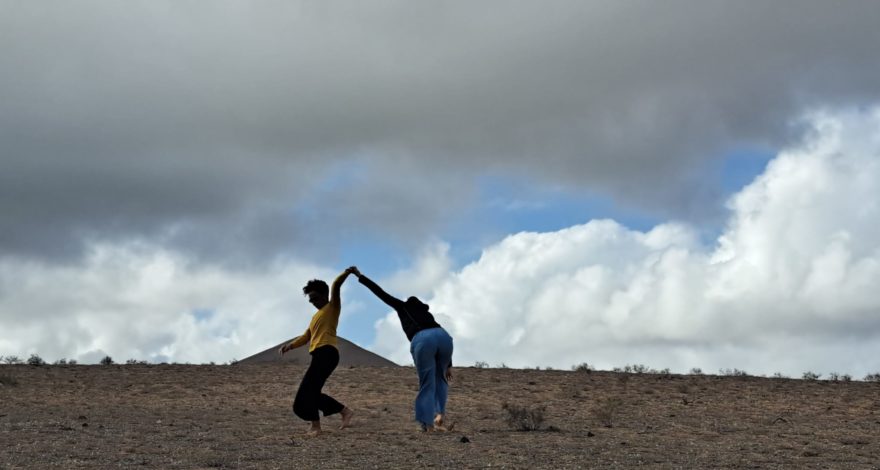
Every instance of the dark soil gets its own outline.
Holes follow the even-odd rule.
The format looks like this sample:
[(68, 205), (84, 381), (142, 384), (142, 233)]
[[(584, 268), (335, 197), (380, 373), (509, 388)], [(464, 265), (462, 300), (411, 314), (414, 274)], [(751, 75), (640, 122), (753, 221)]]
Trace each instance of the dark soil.
[(412, 368), (341, 368), (331, 377), (325, 390), (356, 411), (353, 428), (338, 431), (339, 416), (324, 418), (324, 436), (305, 438), (306, 424), (291, 413), (291, 401), (304, 368), (293, 364), (222, 366), (152, 365), (70, 366), (0, 365), (0, 468), (160, 468), (167, 469), (222, 468), (405, 468), (422, 467), (461, 468), (828, 468), (857, 469), (880, 468), (880, 384), (738, 377), (694, 376), (498, 369), (458, 369), (450, 391), (449, 416), (455, 423), (454, 433), (417, 433), (411, 407), (418, 381)]

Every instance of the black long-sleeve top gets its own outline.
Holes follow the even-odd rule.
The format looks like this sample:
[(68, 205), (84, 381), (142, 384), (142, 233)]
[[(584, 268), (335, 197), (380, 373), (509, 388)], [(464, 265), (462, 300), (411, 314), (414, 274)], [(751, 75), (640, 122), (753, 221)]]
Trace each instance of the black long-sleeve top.
[(387, 293), (374, 282), (362, 274), (358, 280), (373, 292), (380, 299), (395, 310), (399, 318), (405, 334), (410, 342), (411, 342), (416, 333), (425, 329), (440, 327), (428, 309), (426, 305), (417, 300), (406, 302), (396, 298)]

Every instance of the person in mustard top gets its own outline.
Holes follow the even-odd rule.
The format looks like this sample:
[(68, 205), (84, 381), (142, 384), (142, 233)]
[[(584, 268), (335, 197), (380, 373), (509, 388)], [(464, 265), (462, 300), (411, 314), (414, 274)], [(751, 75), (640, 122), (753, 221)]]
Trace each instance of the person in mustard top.
[(353, 411), (322, 391), (324, 384), (339, 363), (336, 332), (341, 310), (340, 288), (346, 278), (353, 272), (353, 268), (348, 268), (335, 279), (330, 290), (324, 281), (315, 279), (309, 281), (303, 289), (303, 293), (318, 310), (313, 316), (305, 332), (287, 344), (283, 345), (279, 351), (282, 355), (291, 350), (308, 344), (311, 361), (297, 391), (293, 405), (293, 411), (298, 417), (311, 423), (308, 435), (317, 437), (321, 432), (319, 411), (326, 417), (337, 413), (341, 414), (342, 422), (340, 429), (344, 429), (350, 425), (353, 415)]

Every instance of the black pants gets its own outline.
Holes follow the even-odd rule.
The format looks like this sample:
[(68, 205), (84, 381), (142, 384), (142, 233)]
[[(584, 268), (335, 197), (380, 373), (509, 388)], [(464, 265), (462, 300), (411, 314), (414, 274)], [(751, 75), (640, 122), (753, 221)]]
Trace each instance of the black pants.
[(339, 354), (336, 348), (326, 344), (314, 350), (311, 354), (311, 362), (301, 382), (293, 404), (293, 411), (300, 418), (307, 421), (319, 421), (319, 411), (326, 416), (341, 412), (345, 407), (333, 398), (321, 392), (326, 381), (338, 365), (339, 361)]

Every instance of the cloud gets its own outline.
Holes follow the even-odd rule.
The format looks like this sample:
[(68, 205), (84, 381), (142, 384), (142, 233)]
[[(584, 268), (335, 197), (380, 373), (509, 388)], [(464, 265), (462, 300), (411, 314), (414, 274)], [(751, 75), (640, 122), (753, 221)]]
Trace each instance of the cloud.
[(389, 280), (381, 282), (383, 286), (387, 286), (388, 290), (392, 292), (399, 292), (398, 297), (403, 298), (411, 296), (420, 296), (424, 298), (432, 292), (434, 286), (446, 276), (452, 267), (452, 261), (449, 256), (450, 244), (439, 241), (435, 241), (423, 247), (417, 255), (413, 266), (396, 272)]
[[(810, 138), (779, 153), (760, 176), (730, 199), (728, 226), (712, 247), (701, 244), (696, 227), (678, 223), (663, 223), (646, 232), (631, 230), (611, 220), (597, 220), (555, 232), (514, 234), (485, 249), (480, 259), (451, 274), (436, 286), (430, 303), (439, 321), (453, 333), (457, 362), (566, 368), (584, 361), (604, 369), (636, 363), (683, 372), (697, 366), (708, 372), (731, 367), (768, 375), (778, 371), (796, 376), (805, 371), (850, 373), (857, 377), (877, 371), (870, 359), (880, 356), (880, 302), (876, 294), (880, 284), (880, 165), (880, 110), (814, 113)], [(404, 364), (411, 361), (399, 335), (391, 335), (396, 319), (391, 316), (377, 323), (377, 350)]]
[(7, 260), (0, 264), (0, 355), (26, 356), (34, 352), (49, 360), (72, 358), (91, 363), (109, 353), (117, 362), (129, 359), (187, 362), (224, 362), (245, 357), (300, 334), (304, 331), (314, 310), (301, 295), (300, 287), (309, 279), (316, 277), (331, 278), (335, 273), (310, 264), (290, 262), (259, 271), (230, 270), (193, 263), (179, 254), (148, 245), (94, 247), (82, 266), (64, 266)]
[[(15, 2), (0, 6), (0, 69), (0, 165), (0, 251), (6, 256), (71, 262), (86, 254), (91, 243), (114, 244), (140, 240), (208, 259), (272, 261), (279, 254), (315, 253), (314, 261), (333, 252), (334, 240), (315, 235), (315, 219), (299, 211), (304, 203), (330, 215), (321, 232), (333, 235), (355, 225), (419, 244), (473, 202), (474, 173), (524, 174), (534, 182), (586, 187), (626, 204), (672, 217), (700, 220), (717, 210), (719, 196), (712, 173), (713, 164), (732, 148), (775, 148), (802, 135), (796, 120), (807, 108), (875, 103), (880, 93), (880, 64), (875, 59), (877, 5), (869, 2), (799, 2), (796, 9), (785, 5), (730, 2), (554, 2), (553, 6), (528, 2), (453, 2), (435, 5), (388, 1), (366, 7), (342, 2), (262, 2), (258, 4), (155, 2), (131, 4), (85, 1), (74, 4)], [(310, 198), (339, 166), (366, 162), (368, 178), (318, 201)]]

